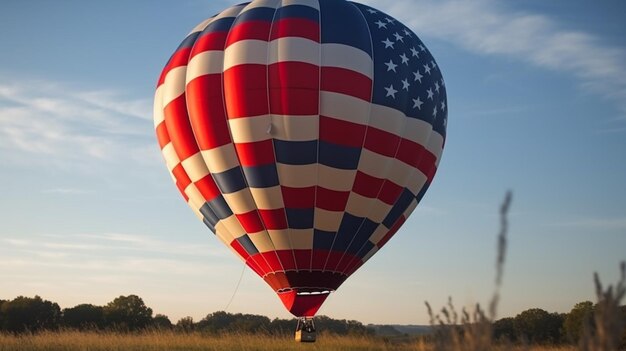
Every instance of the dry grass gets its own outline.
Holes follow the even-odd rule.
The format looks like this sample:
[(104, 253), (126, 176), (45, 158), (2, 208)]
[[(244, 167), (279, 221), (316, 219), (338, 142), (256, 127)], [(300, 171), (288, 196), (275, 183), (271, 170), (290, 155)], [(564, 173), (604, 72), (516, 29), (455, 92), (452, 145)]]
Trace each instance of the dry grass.
[[(72, 350), (99, 351), (172, 351), (178, 350), (201, 351), (225, 351), (236, 350), (251, 351), (255, 350), (264, 351), (316, 350), (333, 351), (379, 351), (395, 350), (402, 351), (435, 351), (433, 345), (418, 341), (396, 344), (389, 343), (380, 338), (373, 337), (353, 336), (322, 335), (316, 343), (303, 345), (295, 342), (289, 337), (284, 337), (242, 334), (228, 334), (217, 336), (203, 335), (199, 333), (193, 333), (187, 334), (168, 331), (157, 331), (133, 334), (65, 331), (59, 332), (44, 332), (33, 335), (23, 335), (19, 336), (4, 334), (0, 334), (0, 351), (68, 351)], [(560, 347), (553, 348), (547, 347), (524, 348), (497, 346), (489, 350), (574, 351), (574, 348)]]

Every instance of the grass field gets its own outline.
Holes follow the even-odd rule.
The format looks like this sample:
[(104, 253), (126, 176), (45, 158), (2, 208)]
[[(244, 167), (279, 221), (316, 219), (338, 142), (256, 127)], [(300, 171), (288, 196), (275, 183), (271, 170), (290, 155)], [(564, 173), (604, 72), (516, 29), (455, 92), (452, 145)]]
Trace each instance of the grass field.
[[(105, 333), (91, 332), (61, 331), (63, 332), (45, 332), (33, 335), (16, 336), (5, 334), (0, 334), (0, 351), (68, 351), (72, 350), (99, 351), (172, 351), (176, 350), (205, 351), (232, 351), (236, 350), (251, 351), (280, 351), (299, 350), (350, 351), (370, 350), (374, 351), (383, 350), (430, 351), (433, 347), (417, 341), (398, 343), (392, 343), (378, 337), (319, 335), (317, 343), (303, 344), (297, 343), (287, 336), (272, 336), (237, 334), (217, 335), (205, 335), (198, 333), (183, 334), (166, 331), (154, 331), (137, 334)], [(530, 348), (516, 348), (512, 350), (527, 350), (546, 351), (550, 350), (573, 351), (575, 348), (561, 347), (552, 348), (546, 347), (534, 347)], [(511, 350), (510, 347), (495, 347), (491, 350)]]

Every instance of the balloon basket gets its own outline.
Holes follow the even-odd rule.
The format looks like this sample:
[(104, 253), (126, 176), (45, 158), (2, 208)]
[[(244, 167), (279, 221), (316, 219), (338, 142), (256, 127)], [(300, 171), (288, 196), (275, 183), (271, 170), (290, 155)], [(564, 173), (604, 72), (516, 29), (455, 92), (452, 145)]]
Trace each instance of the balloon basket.
[(312, 317), (299, 317), (295, 333), (295, 342), (316, 342), (316, 332), (314, 324)]

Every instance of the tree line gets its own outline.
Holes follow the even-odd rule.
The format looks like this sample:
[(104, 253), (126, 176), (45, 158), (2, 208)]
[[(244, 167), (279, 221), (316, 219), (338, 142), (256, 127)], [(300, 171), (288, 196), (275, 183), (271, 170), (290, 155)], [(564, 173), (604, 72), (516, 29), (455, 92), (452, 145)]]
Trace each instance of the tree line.
[[(291, 334), (296, 328), (296, 319), (271, 319), (264, 316), (248, 314), (233, 314), (222, 311), (211, 313), (197, 322), (191, 317), (184, 317), (173, 324), (167, 316), (160, 314), (153, 315), (153, 310), (137, 295), (120, 296), (103, 306), (88, 304), (82, 304), (69, 308), (61, 309), (57, 303), (45, 300), (38, 296), (33, 298), (20, 296), (12, 300), (0, 300), (0, 332), (18, 333), (65, 329), (88, 330), (105, 330), (131, 332), (152, 329), (170, 330), (184, 333), (197, 332), (215, 333), (228, 332), (283, 334)], [(535, 344), (553, 344), (576, 343), (582, 336), (584, 330), (594, 326), (593, 314), (597, 306), (587, 300), (575, 305), (569, 313), (551, 313), (539, 308), (532, 308), (524, 311), (513, 317), (499, 319), (493, 323), (494, 339)], [(338, 320), (323, 316), (317, 316), (316, 321), (318, 329), (342, 335), (373, 335), (389, 328), (366, 326), (355, 320)], [(622, 329), (626, 326), (626, 306), (622, 306), (620, 310), (622, 317)], [(626, 328), (623, 333), (623, 339), (626, 343)]]
[[(192, 317), (183, 317), (174, 324), (166, 315), (160, 314), (153, 315), (153, 310), (137, 295), (120, 296), (103, 306), (98, 306), (91, 304), (80, 304), (74, 307), (61, 309), (59, 304), (43, 299), (38, 295), (33, 298), (20, 296), (12, 300), (0, 300), (0, 332), (20, 333), (29, 332), (33, 333), (46, 330), (53, 331), (63, 329), (115, 331), (120, 332), (131, 332), (154, 329), (169, 330), (186, 333), (193, 332), (219, 333), (223, 332), (264, 333), (274, 334), (293, 333), (298, 322), (294, 319), (271, 319), (264, 316), (248, 314), (233, 314), (222, 311), (211, 313), (199, 321), (194, 321)], [(374, 334), (373, 330), (369, 329), (358, 321), (333, 319), (325, 316), (318, 316), (315, 321), (326, 331), (342, 335), (357, 335)]]

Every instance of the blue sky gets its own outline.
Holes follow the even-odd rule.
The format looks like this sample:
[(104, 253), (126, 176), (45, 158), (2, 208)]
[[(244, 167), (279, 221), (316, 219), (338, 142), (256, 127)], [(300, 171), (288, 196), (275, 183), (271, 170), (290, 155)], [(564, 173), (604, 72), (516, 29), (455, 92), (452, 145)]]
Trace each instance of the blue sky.
[[(329, 298), (319, 313), (371, 323), (428, 323), (423, 300), (440, 307), (450, 295), (460, 305), (487, 304), (493, 290), (497, 210), (507, 188), (514, 191), (508, 254), (499, 316), (512, 316), (532, 306), (566, 313), (576, 302), (593, 298), (592, 272), (597, 271), (606, 283), (616, 280), (619, 262), (626, 259), (626, 17), (626, 3), (619, 1), (436, 1), (366, 1), (409, 25), (431, 49), (446, 79), (449, 111), (448, 138), (440, 169), (425, 199), (393, 240)], [(161, 68), (182, 38), (199, 22), (233, 3), (226, 1), (115, 1), (89, 2), (77, 1), (3, 1), (0, 9), (0, 298), (37, 294), (68, 307), (81, 303), (103, 304), (122, 294), (138, 294), (158, 313), (168, 314), (173, 320), (189, 315), (199, 320), (207, 313), (226, 308), (244, 266), (192, 214), (174, 187), (161, 158), (152, 127), (152, 95)], [(289, 317), (270, 287), (248, 269), (228, 311)]]

